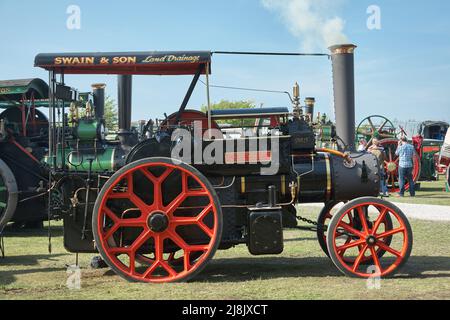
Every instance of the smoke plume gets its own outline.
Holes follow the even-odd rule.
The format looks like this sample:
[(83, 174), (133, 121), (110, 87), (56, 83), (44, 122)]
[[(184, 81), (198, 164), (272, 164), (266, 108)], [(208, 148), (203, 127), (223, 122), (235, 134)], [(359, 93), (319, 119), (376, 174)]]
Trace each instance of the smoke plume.
[(348, 38), (344, 33), (345, 21), (333, 13), (343, 1), (339, 0), (261, 0), (264, 7), (269, 10), (278, 13), (290, 32), (301, 41), (302, 49), (309, 52), (316, 50), (323, 50), (331, 45), (348, 43)]

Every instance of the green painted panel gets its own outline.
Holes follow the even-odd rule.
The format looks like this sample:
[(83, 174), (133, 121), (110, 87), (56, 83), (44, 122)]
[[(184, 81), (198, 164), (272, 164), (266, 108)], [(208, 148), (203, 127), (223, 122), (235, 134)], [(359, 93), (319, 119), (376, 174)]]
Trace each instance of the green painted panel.
[(0, 95), (4, 95), (19, 94), (26, 93), (29, 89), (29, 87), (27, 86), (11, 86), (9, 87), (0, 87)]
[[(105, 150), (99, 151), (96, 155), (92, 153), (85, 153), (82, 155), (78, 152), (69, 149), (65, 150), (64, 160), (65, 164), (70, 171), (76, 171), (87, 172), (89, 169), (89, 159), (94, 159), (92, 163), (92, 171), (95, 172), (113, 171), (115, 166), (114, 162), (115, 152), (115, 147), (107, 147)], [(58, 167), (62, 167), (62, 152), (58, 150), (57, 157), (57, 163)], [(45, 157), (43, 161), (50, 165), (48, 157)]]

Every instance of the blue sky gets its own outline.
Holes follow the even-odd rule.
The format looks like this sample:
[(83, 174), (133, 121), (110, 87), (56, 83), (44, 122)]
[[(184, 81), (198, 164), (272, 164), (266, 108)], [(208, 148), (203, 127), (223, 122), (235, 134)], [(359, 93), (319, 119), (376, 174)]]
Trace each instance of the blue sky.
[[(260, 0), (125, 1), (45, 0), (38, 1), (0, 0), (0, 28), (2, 32), (0, 48), (0, 79), (11, 79), (35, 77), (47, 78), (46, 72), (33, 67), (34, 56), (41, 52), (166, 50), (235, 50), (268, 51), (299, 51), (304, 47), (302, 37), (292, 35), (280, 15), (264, 7)], [(338, 16), (345, 21), (345, 35), (358, 46), (356, 55), (357, 120), (371, 114), (382, 114), (388, 117), (405, 120), (414, 119), (450, 120), (450, 18), (450, 1), (439, 0), (419, 1), (389, 0), (339, 0), (327, 14), (331, 17)], [(212, 84), (279, 90), (289, 90), (296, 81), (300, 83), (302, 96), (316, 96), (318, 112), (333, 113), (331, 71), (330, 62), (325, 58), (299, 58), (214, 56)], [(134, 77), (133, 120), (161, 117), (164, 112), (170, 113), (177, 110), (191, 79), (187, 77)], [(289, 101), (282, 95), (212, 89), (212, 101), (248, 99), (265, 106), (289, 106)], [(115, 76), (67, 76), (67, 83), (81, 90), (89, 90), (91, 82), (107, 82), (109, 95), (116, 97)], [(367, 7), (374, 4), (381, 8), (382, 29), (370, 31), (366, 26)], [(66, 29), (66, 9), (73, 3), (81, 8), (81, 30)], [(205, 103), (205, 89), (199, 84), (190, 103), (194, 109)], [(314, 51), (327, 52), (324, 46)]]

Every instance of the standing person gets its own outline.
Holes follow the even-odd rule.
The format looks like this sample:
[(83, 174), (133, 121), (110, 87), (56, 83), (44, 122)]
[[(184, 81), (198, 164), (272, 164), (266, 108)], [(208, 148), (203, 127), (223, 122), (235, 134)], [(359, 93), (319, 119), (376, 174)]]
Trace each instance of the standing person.
[(389, 192), (386, 183), (386, 175), (384, 165), (386, 159), (386, 155), (384, 149), (381, 145), (379, 140), (376, 138), (374, 138), (371, 145), (368, 150), (371, 153), (376, 156), (380, 166), (380, 179), (381, 195), (385, 197), (389, 197)]
[(367, 141), (364, 139), (360, 139), (359, 141), (359, 145), (357, 150), (358, 152), (362, 152), (366, 151)]
[(399, 196), (404, 197), (406, 181), (407, 179), (411, 187), (409, 189), (411, 197), (415, 197), (415, 186), (413, 177), (412, 173), (414, 164), (413, 159), (415, 153), (415, 149), (412, 145), (408, 143), (407, 137), (402, 137), (398, 143), (398, 147), (395, 154), (399, 157), (399, 181), (400, 191)]

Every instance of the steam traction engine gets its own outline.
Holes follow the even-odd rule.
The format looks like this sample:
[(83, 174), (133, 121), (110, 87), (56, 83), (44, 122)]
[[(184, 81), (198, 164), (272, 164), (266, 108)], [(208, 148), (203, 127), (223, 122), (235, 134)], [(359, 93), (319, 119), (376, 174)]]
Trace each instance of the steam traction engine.
[[(72, 54), (39, 54), (34, 64), (50, 71), (50, 98), (51, 102), (50, 145), (47, 160), (51, 168), (49, 198), (49, 211), (64, 218), (64, 244), (70, 252), (99, 252), (104, 261), (119, 275), (131, 281), (152, 282), (187, 281), (199, 273), (213, 256), (217, 249), (226, 249), (245, 243), (252, 255), (280, 254), (283, 250), (283, 229), (297, 227), (296, 204), (315, 202), (329, 203), (342, 201), (347, 203), (334, 214), (327, 215), (331, 220), (327, 227), (323, 226), (319, 239), (326, 242), (325, 250), (339, 270), (350, 276), (367, 277), (374, 275), (387, 276), (395, 272), (409, 257), (412, 245), (411, 228), (404, 214), (392, 204), (376, 198), (379, 191), (379, 165), (373, 155), (354, 152), (353, 45), (332, 47), (332, 52), (336, 113), (348, 115), (337, 120), (337, 132), (349, 149), (337, 151), (316, 148), (313, 130), (303, 116), (298, 87), (294, 92), (294, 110), (291, 114), (287, 108), (271, 108), (252, 110), (210, 110), (206, 113), (185, 109), (200, 76), (205, 75), (208, 107), (211, 52), (159, 52)], [(168, 117), (148, 139), (139, 142), (130, 129), (132, 74), (163, 75), (193, 75), (193, 79), (178, 112)], [(103, 87), (97, 88), (95, 110), (83, 120), (56, 122), (58, 93), (63, 87), (64, 74), (118, 74), (119, 128), (118, 141), (105, 141), (102, 126)], [(218, 120), (246, 118), (266, 119), (249, 133), (231, 137), (219, 129)], [(69, 128), (74, 134), (69, 137), (63, 134)]]
[(44, 156), (48, 147), (48, 119), (40, 109), (48, 107), (48, 85), (41, 79), (12, 80), (0, 81), (0, 132), (0, 234), (7, 222), (13, 222), (20, 227), (36, 227), (42, 225), (42, 220), (47, 217), (44, 185), (47, 181), (47, 174), (40, 161)]

